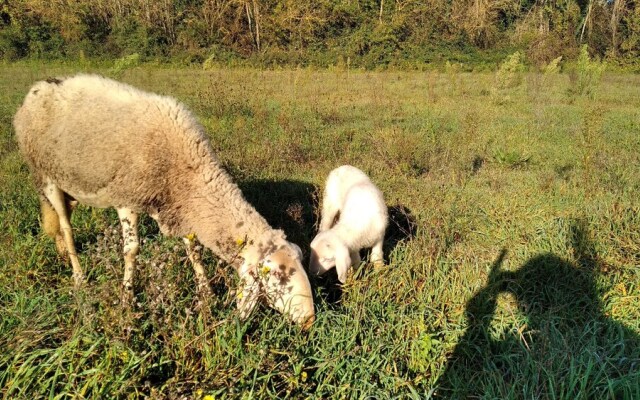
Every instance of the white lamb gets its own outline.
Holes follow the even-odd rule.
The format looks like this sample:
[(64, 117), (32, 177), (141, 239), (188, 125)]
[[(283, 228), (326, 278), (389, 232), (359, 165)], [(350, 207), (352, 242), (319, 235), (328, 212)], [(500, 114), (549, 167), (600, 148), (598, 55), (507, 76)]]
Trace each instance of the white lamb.
[(357, 168), (349, 165), (344, 165), (335, 169), (329, 174), (326, 184), (319, 232), (311, 244), (310, 273), (321, 274), (336, 266), (338, 278), (343, 284), (346, 280), (348, 268), (359, 264), (361, 260), (359, 252), (361, 248), (371, 248), (371, 261), (375, 263), (383, 263), (383, 242), (388, 220), (387, 209), (381, 192), (371, 181), (366, 174)]
[(145, 212), (152, 216), (164, 234), (183, 237), (196, 274), (199, 292), (206, 294), (211, 292), (195, 245), (195, 238), (238, 271), (243, 283), (238, 301), (241, 317), (247, 317), (260, 297), (266, 299), (268, 304), (308, 327), (314, 320), (314, 310), (310, 284), (301, 263), (300, 247), (287, 241), (283, 232), (272, 228), (245, 199), (239, 189), (217, 160), (203, 129), (185, 107), (172, 98), (148, 93), (118, 82), (94, 75), (78, 75), (70, 78), (51, 79), (34, 84), (14, 118), (16, 137), (21, 151), (30, 167), (40, 194), (44, 230), (56, 240), (57, 250), (70, 258), (76, 286), (85, 279), (75, 249), (70, 222), (71, 202), (75, 200), (91, 207), (116, 207), (123, 230), (125, 267), (123, 301), (128, 302), (132, 297), (132, 282), (139, 245), (137, 226), (138, 213)]

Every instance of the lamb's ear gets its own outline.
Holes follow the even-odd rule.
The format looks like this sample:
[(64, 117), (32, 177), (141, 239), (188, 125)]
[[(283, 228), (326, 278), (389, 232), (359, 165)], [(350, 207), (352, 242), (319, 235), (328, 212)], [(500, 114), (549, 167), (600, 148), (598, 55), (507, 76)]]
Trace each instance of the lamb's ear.
[(348, 269), (351, 264), (351, 260), (348, 249), (347, 250), (346, 246), (340, 245), (335, 248), (335, 261), (336, 269), (339, 281), (344, 284), (346, 281)]
[(303, 254), (301, 248), (296, 244), (291, 242), (291, 244), (294, 249), (297, 253), (300, 259), (302, 260), (303, 256)]

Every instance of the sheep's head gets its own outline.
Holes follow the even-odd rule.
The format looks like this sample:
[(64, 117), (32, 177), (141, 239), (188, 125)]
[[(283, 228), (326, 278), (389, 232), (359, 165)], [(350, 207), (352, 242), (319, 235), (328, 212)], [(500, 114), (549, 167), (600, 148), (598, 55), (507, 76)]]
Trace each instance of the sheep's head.
[(310, 273), (321, 275), (335, 266), (337, 270), (338, 279), (343, 283), (346, 281), (347, 272), (348, 268), (351, 264), (351, 258), (347, 246), (331, 230), (321, 232), (315, 237), (310, 246), (311, 252), (309, 269)]
[(258, 300), (263, 299), (271, 307), (286, 315), (305, 329), (309, 328), (315, 320), (315, 315), (311, 287), (307, 276), (301, 264), (302, 252), (298, 246), (288, 242), (283, 243), (257, 263), (245, 261), (239, 271), (243, 284), (243, 289), (238, 295), (238, 307), (240, 311), (241, 318), (246, 318), (255, 306)]

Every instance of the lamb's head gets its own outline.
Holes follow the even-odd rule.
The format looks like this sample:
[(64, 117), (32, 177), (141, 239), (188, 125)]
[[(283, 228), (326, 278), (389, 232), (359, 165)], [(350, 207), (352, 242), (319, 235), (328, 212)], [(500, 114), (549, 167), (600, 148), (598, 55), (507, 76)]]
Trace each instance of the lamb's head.
[(343, 284), (346, 280), (347, 272), (352, 260), (347, 246), (333, 230), (319, 232), (310, 245), (311, 251), (309, 270), (312, 274), (321, 275), (335, 266), (337, 271), (338, 278)]
[(241, 318), (246, 318), (251, 312), (259, 300), (263, 299), (271, 307), (286, 315), (305, 329), (307, 329), (314, 323), (315, 317), (311, 286), (301, 263), (302, 253), (298, 245), (284, 241), (273, 246), (271, 251), (261, 259), (257, 258), (253, 260), (249, 254), (238, 272), (242, 281), (243, 289), (238, 295), (238, 307)]

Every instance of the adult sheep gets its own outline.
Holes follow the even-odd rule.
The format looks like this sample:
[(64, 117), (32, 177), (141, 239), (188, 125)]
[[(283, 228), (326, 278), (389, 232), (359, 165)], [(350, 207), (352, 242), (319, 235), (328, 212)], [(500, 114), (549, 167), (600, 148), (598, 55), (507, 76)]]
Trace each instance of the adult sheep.
[(145, 92), (128, 85), (95, 75), (77, 75), (72, 77), (40, 81), (33, 85), (15, 116), (14, 123), (17, 141), (34, 177), (39, 194), (45, 231), (55, 238), (58, 251), (67, 254), (71, 262), (76, 285), (81, 285), (84, 277), (75, 249), (70, 221), (70, 202), (74, 200), (93, 207), (116, 207), (123, 231), (125, 268), (123, 284), (123, 302), (132, 298), (132, 282), (139, 245), (137, 226), (138, 214), (144, 212), (156, 220), (163, 235), (182, 236), (195, 271), (199, 292), (210, 293), (209, 285), (194, 242), (195, 238), (236, 269), (241, 279), (242, 287), (237, 296), (241, 318), (246, 318), (260, 298), (265, 298), (270, 306), (286, 314), (294, 321), (308, 327), (315, 317), (310, 283), (302, 266), (300, 247), (287, 241), (283, 232), (272, 228), (245, 199), (240, 190), (220, 165), (202, 128), (187, 109), (173, 98)]

